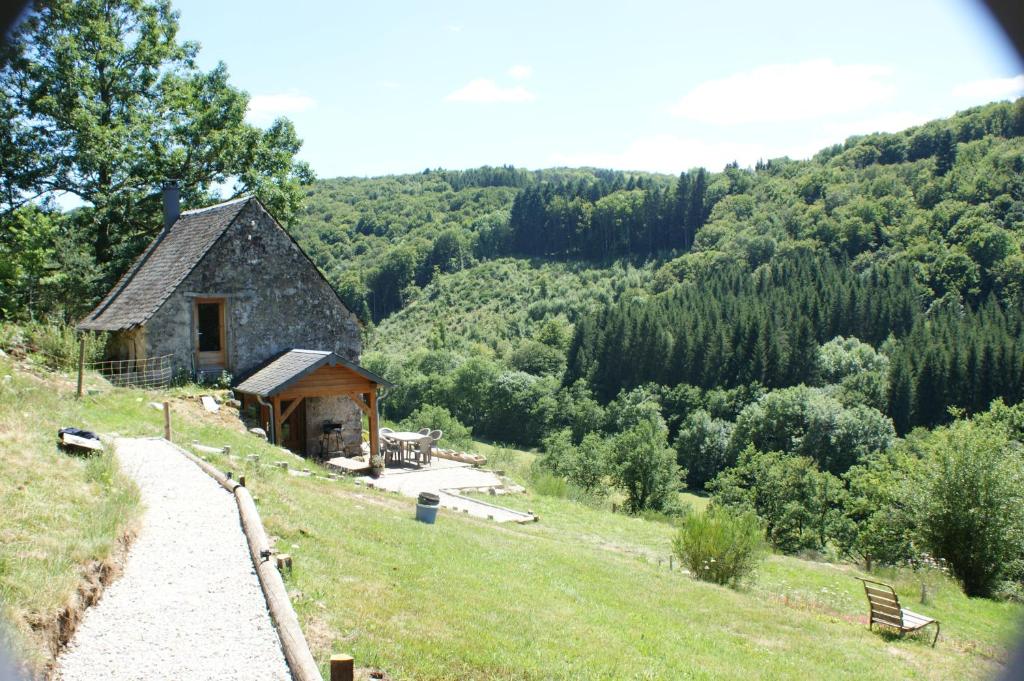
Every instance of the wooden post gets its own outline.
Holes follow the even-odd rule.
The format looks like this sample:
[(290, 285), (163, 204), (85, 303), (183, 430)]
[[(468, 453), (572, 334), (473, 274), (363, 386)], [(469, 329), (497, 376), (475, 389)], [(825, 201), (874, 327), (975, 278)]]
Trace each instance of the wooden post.
[(332, 655), (330, 662), (330, 681), (353, 681), (354, 675), (354, 661), (351, 656), (340, 654)]
[(163, 402), (164, 422), (164, 438), (169, 441), (172, 440), (170, 409), (168, 400)]
[(281, 437), (281, 433), (282, 423), (280, 398), (274, 397), (272, 401), (273, 434), (273, 444), (281, 446), (282, 442)]
[(379, 454), (379, 430), (377, 396), (377, 388), (375, 384), (371, 384), (371, 389), (369, 393), (369, 411), (368, 415), (369, 427), (370, 451), (372, 457)]
[(80, 338), (79, 356), (77, 382), (77, 388), (76, 397), (81, 398), (83, 394), (84, 364), (85, 346), (86, 342), (84, 334)]

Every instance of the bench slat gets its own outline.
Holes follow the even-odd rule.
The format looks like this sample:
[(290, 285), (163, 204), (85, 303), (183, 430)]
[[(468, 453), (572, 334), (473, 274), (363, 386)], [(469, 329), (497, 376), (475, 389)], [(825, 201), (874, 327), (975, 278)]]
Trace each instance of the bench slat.
[(896, 617), (900, 616), (900, 608), (896, 605), (891, 605), (888, 603), (877, 603), (873, 601), (870, 601), (871, 609), (872, 611), (881, 612), (885, 612)]
[(935, 621), (934, 619), (904, 609), (901, 613), (904, 623), (907, 626), (917, 627), (924, 626)]
[(879, 598), (882, 598), (897, 601), (898, 599), (895, 593), (891, 591), (881, 590), (873, 587), (865, 586), (865, 590), (869, 595), (873, 595)]
[(889, 624), (892, 626), (902, 627), (903, 623), (902, 617), (899, 615), (894, 615), (887, 613), (883, 613), (875, 611), (872, 611), (871, 616), (872, 621), (877, 621)]
[(868, 594), (867, 596), (870, 602), (885, 605), (896, 608), (900, 607), (898, 600), (882, 598), (871, 594)]

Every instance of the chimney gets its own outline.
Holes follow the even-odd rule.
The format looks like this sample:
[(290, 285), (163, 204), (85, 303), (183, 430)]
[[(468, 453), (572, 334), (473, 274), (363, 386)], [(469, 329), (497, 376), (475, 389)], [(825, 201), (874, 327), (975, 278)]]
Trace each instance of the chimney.
[(177, 220), (180, 214), (180, 188), (177, 180), (168, 180), (163, 183), (162, 189), (163, 191), (163, 202), (164, 230), (169, 229)]

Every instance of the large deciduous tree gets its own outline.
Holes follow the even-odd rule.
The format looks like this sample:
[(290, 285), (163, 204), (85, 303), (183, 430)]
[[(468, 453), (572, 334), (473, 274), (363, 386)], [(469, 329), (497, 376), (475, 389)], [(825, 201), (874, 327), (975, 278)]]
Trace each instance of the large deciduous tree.
[(290, 121), (278, 118), (266, 131), (245, 122), (248, 94), (230, 85), (223, 63), (204, 73), (195, 62), (198, 45), (178, 39), (178, 17), (167, 0), (44, 0), (15, 32), (5, 49), (0, 76), (0, 220), (6, 225), (18, 208), (51, 196), (73, 195), (83, 206), (72, 214), (68, 228), (91, 246), (97, 264), (115, 274), (161, 226), (158, 186), (167, 178), (179, 179), (185, 204), (199, 205), (213, 200), (224, 186), (231, 195), (254, 192), (286, 223), (299, 206), (299, 182), (312, 179), (308, 167), (294, 158), (301, 144)]

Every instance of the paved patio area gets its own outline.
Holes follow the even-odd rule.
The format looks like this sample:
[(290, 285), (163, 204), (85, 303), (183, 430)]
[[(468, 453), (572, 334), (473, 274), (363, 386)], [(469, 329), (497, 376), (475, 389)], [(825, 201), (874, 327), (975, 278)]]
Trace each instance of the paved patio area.
[(420, 492), (432, 492), (440, 495), (440, 507), (499, 522), (531, 522), (536, 519), (532, 514), (505, 508), (494, 504), (462, 496), (462, 492), (468, 490), (485, 490), (492, 487), (499, 488), (505, 483), (493, 472), (479, 469), (468, 464), (434, 457), (431, 464), (418, 468), (414, 465), (386, 468), (380, 478), (360, 477), (368, 487), (400, 493), (404, 496), (416, 498)]

